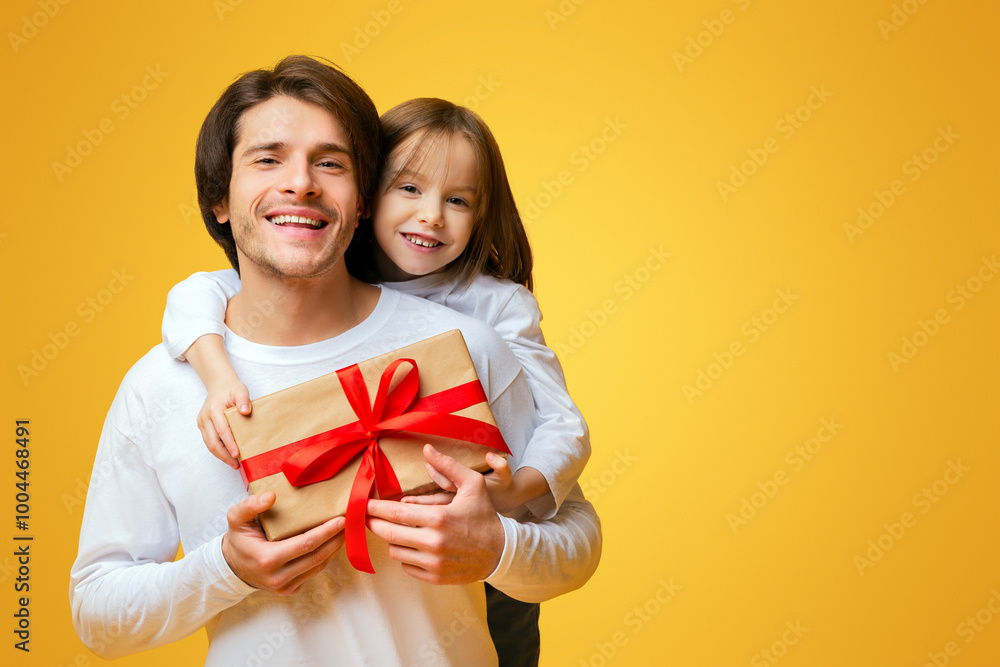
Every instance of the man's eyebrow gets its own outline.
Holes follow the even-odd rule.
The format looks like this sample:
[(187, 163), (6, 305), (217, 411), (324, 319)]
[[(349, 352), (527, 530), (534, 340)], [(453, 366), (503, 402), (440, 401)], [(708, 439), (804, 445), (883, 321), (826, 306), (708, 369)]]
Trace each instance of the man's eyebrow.
[[(286, 142), (264, 142), (257, 144), (251, 145), (246, 148), (243, 153), (244, 156), (252, 153), (259, 152), (281, 151), (287, 148)], [(313, 147), (313, 152), (322, 153), (343, 153), (349, 157), (353, 157), (352, 151), (349, 148), (337, 143), (323, 143)]]
[(258, 152), (276, 151), (284, 149), (287, 145), (283, 142), (268, 142), (264, 143), (260, 143), (248, 146), (243, 152), (243, 155), (247, 155), (251, 153)]
[(330, 152), (343, 153), (352, 158), (353, 153), (351, 149), (340, 144), (334, 143), (324, 143), (319, 145), (315, 148), (315, 152), (330, 153)]

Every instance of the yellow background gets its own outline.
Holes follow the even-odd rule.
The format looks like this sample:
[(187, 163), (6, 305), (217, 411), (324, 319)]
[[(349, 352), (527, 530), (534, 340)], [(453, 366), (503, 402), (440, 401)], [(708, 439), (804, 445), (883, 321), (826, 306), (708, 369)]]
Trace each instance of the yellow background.
[[(543, 665), (923, 665), (932, 661), (961, 666), (1000, 665), (1000, 597), (997, 426), (1000, 283), (989, 263), (998, 253), (998, 7), (989, 2), (721, 0), (660, 4), (603, 0), (484, 3), (432, 0), (278, 3), (232, 0), (165, 3), (8, 0), (1, 11), (4, 144), (0, 256), (4, 287), (2, 431), (8, 435), (0, 462), (0, 663), (22, 665), (104, 665), (81, 645), (71, 626), (67, 592), (87, 481), (104, 414), (126, 369), (156, 342), (168, 287), (194, 271), (225, 267), (225, 259), (204, 231), (193, 201), (193, 147), (199, 124), (223, 88), (238, 74), (298, 52), (330, 57), (358, 79), (382, 110), (413, 96), (440, 96), (476, 107), (498, 137), (535, 252), (537, 288), (549, 343), (560, 351), (571, 391), (591, 424), (594, 454), (582, 479), (602, 516), (606, 542), (601, 568), (586, 588), (542, 606)], [(31, 419), (31, 654), (13, 650), (14, 420)], [(121, 665), (200, 664), (207, 642), (201, 633), (180, 643), (117, 662)], [(79, 145), (86, 155), (68, 172), (53, 167)], [(873, 211), (868, 229), (856, 228), (859, 207)], [(925, 171), (911, 161), (926, 153)]]

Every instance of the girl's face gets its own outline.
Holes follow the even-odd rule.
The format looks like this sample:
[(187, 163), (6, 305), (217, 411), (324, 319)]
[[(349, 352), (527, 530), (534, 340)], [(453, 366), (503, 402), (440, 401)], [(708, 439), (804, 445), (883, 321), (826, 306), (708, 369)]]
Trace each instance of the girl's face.
[(398, 170), (409, 159), (418, 135), (402, 143), (390, 154), (385, 174), (394, 181), (384, 184), (374, 212), (373, 225), (376, 247), (376, 262), (381, 275), (385, 281), (402, 281), (442, 271), (464, 251), (469, 242), (473, 228), (478, 192), (478, 169), (472, 144), (464, 137), (444, 137), (439, 141), (425, 143), (421, 154), (414, 156), (403, 171)]

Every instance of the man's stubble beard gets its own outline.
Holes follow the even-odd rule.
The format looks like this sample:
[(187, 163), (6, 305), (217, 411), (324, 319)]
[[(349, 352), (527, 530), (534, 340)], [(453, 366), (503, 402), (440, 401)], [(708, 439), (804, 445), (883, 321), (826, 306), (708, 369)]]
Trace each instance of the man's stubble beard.
[[(338, 211), (315, 207), (330, 221), (326, 227), (337, 227), (335, 240), (326, 253), (319, 257), (319, 261), (310, 267), (283, 267), (271, 253), (266, 243), (261, 240), (256, 217), (248, 221), (243, 214), (233, 215), (230, 222), (236, 247), (242, 257), (254, 265), (261, 271), (276, 278), (290, 280), (315, 278), (323, 275), (334, 269), (344, 261), (344, 255), (353, 237), (357, 219), (344, 221), (342, 225)], [(265, 219), (265, 224), (272, 224)]]

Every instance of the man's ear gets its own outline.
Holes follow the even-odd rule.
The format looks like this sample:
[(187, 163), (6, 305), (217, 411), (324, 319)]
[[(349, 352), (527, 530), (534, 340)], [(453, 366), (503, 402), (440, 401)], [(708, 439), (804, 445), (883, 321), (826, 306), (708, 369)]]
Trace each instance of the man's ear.
[(359, 198), (357, 208), (357, 213), (355, 227), (357, 229), (359, 225), (364, 213), (365, 209), (363, 200)]
[(212, 208), (214, 214), (218, 223), (221, 224), (225, 224), (229, 222), (228, 200), (224, 198), (224, 200)]

